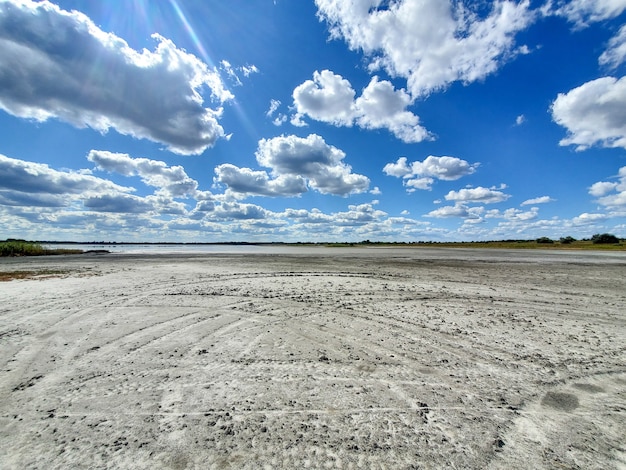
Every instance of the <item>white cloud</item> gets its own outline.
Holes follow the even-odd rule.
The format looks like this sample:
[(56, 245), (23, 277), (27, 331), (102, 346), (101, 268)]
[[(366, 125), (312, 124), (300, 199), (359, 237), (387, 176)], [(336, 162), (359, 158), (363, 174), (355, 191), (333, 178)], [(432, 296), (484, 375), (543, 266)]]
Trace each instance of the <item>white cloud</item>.
[(230, 164), (223, 164), (215, 167), (216, 179), (217, 182), (227, 185), (230, 190), (241, 195), (257, 195), (275, 197), (281, 196), (284, 197), (299, 195), (307, 191), (306, 181), (298, 175), (280, 175), (276, 178), (272, 180), (265, 171), (255, 171), (248, 168), (240, 168)]
[(138, 196), (126, 194), (102, 194), (88, 197), (84, 201), (84, 206), (88, 209), (99, 212), (108, 212), (134, 214), (139, 214), (151, 211), (155, 208), (147, 199)]
[(352, 173), (350, 166), (343, 162), (346, 155), (343, 151), (326, 143), (323, 138), (316, 134), (312, 134), (305, 138), (301, 138), (293, 135), (276, 137), (271, 139), (262, 139), (259, 143), (256, 158), (259, 164), (267, 168), (271, 168), (274, 176), (284, 175), (299, 176), (307, 179), (309, 186), (325, 194), (345, 195), (367, 191), (370, 182), (367, 177)]
[(250, 204), (246, 204), (235, 202), (223, 202), (213, 210), (212, 215), (215, 219), (232, 220), (245, 220), (254, 219), (258, 220), (267, 218), (271, 213), (258, 205)]
[(592, 185), (589, 189), (589, 194), (593, 196), (598, 197), (604, 196), (609, 193), (616, 189), (618, 185), (617, 183), (609, 182), (597, 182)]
[(413, 192), (416, 190), (431, 190), (435, 180), (430, 177), (422, 177), (420, 178), (416, 178), (408, 179), (404, 181), (404, 185), (409, 188), (406, 190), (409, 192)]
[(619, 181), (617, 182), (598, 182), (593, 184), (589, 189), (589, 193), (593, 196), (598, 197), (597, 202), (601, 205), (611, 209), (626, 210), (626, 166), (619, 169), (618, 175)]
[(240, 80), (232, 66), (228, 61), (224, 60), (223, 59), (220, 63), (220, 67), (222, 71), (224, 71), (229, 78), (235, 83), (235, 85), (241, 86), (242, 84), (241, 80)]
[(47, 1), (37, 2), (23, 0), (19, 2), (0, 2), (0, 90), (0, 108), (15, 116), (43, 121), (54, 117), (80, 128), (88, 126), (101, 132), (114, 128), (120, 133), (165, 144), (169, 150), (182, 154), (199, 154), (226, 135), (219, 122), (221, 108), (206, 108), (200, 91), (206, 86), (210, 90), (212, 99), (218, 105), (234, 97), (224, 86), (216, 70), (211, 69), (196, 57), (176, 47), (172, 41), (157, 34), (153, 35), (157, 44), (154, 51), (135, 51), (122, 39), (97, 27), (88, 17), (76, 11), (68, 12)]
[(478, 203), (486, 204), (503, 202), (511, 196), (496, 190), (480, 187), (475, 187), (477, 188), (462, 189), (458, 191), (451, 191), (445, 195), (445, 199), (451, 201), (459, 202)]
[(133, 158), (126, 154), (95, 150), (91, 150), (88, 155), (88, 160), (94, 163), (98, 169), (110, 172), (114, 172), (126, 176), (139, 176), (145, 184), (161, 189), (170, 197), (184, 197), (193, 196), (197, 189), (198, 183), (187, 175), (182, 166), (169, 167), (165, 162), (141, 158)]
[(539, 210), (536, 206), (527, 211), (523, 211), (518, 209), (512, 208), (507, 209), (503, 211), (495, 210), (488, 211), (485, 215), (485, 218), (500, 218), (505, 219), (509, 221), (514, 221), (525, 222), (536, 219), (538, 216)]
[(296, 113), (292, 118), (292, 124), (299, 127), (306, 125), (303, 119), (307, 116), (315, 120), (338, 126), (351, 126), (355, 124), (361, 128), (370, 130), (387, 129), (397, 138), (408, 143), (414, 143), (433, 138), (430, 133), (420, 124), (420, 118), (406, 109), (414, 102), (404, 89), (396, 90), (390, 82), (374, 76), (356, 100), (356, 93), (349, 81), (327, 69), (321, 72), (315, 72), (312, 80), (308, 80), (294, 89), (293, 96)]
[[(181, 214), (185, 212), (185, 206), (174, 201), (165, 193), (144, 197), (129, 194), (134, 188), (120, 186), (110, 181), (78, 171), (61, 171), (50, 168), (48, 165), (14, 159), (0, 155), (0, 203), (7, 206), (28, 208), (32, 215), (36, 213), (39, 221), (47, 221), (53, 224), (60, 224), (56, 214), (62, 213), (57, 210), (52, 213), (46, 212), (46, 208), (67, 208), (72, 217), (85, 219), (89, 212), (129, 214), (141, 214), (158, 211), (162, 214)], [(118, 168), (123, 172), (128, 170), (121, 167), (123, 161)], [(41, 210), (33, 212), (33, 208)]]
[(347, 225), (364, 224), (369, 222), (376, 221), (387, 215), (384, 211), (374, 209), (373, 204), (362, 204), (358, 205), (348, 205), (349, 210), (345, 212), (341, 212), (334, 214), (335, 223), (336, 222), (342, 225)]
[(411, 166), (413, 175), (431, 176), (441, 180), (452, 181), (460, 179), (460, 178), (474, 173), (479, 164), (470, 164), (466, 161), (455, 157), (445, 156), (439, 157), (433, 156), (429, 156), (422, 162), (413, 162)]
[(612, 148), (626, 148), (626, 78), (603, 77), (586, 83), (564, 94), (559, 94), (553, 103), (551, 109), (553, 120), (568, 130), (568, 136), (560, 141), (560, 146), (575, 145), (577, 150), (584, 150), (593, 145), (599, 145)]
[(456, 205), (454, 206), (445, 206), (437, 209), (430, 212), (426, 215), (427, 217), (442, 218), (450, 218), (457, 217), (464, 218), (469, 216), (468, 208), (462, 205)]
[(602, 197), (598, 199), (598, 203), (606, 207), (613, 209), (617, 209), (626, 210), (626, 190), (616, 193), (617, 194), (612, 194)]
[[(267, 112), (266, 111), (266, 116), (270, 118), (273, 117), (281, 105), (281, 101), (273, 99), (270, 102), (270, 106)], [(280, 126), (286, 122), (288, 118), (285, 114), (281, 113), (277, 113), (275, 118), (271, 121), (276, 127)]]
[(595, 224), (595, 223), (604, 221), (608, 218), (605, 214), (593, 213), (582, 213), (582, 214), (572, 219), (572, 223), (575, 225), (582, 225)]
[(254, 65), (251, 65), (247, 66), (241, 66), (240, 69), (242, 73), (243, 73), (245, 77), (249, 77), (251, 74), (255, 73), (259, 73), (259, 69)]
[(535, 198), (526, 200), (519, 205), (523, 206), (528, 205), (543, 204), (551, 202), (555, 202), (553, 201), (555, 200), (548, 196), (543, 196)]
[(237, 72), (243, 73), (246, 78), (250, 76), (251, 74), (259, 72), (258, 68), (254, 65), (250, 66), (246, 66), (234, 67), (226, 60), (222, 60), (220, 63), (220, 67), (227, 75), (236, 86), (241, 86), (242, 84), (241, 80), (237, 74)]
[(267, 112), (266, 111), (266, 116), (271, 117), (273, 116), (276, 111), (277, 111), (281, 104), (280, 100), (271, 99), (270, 104), (270, 106)]
[(610, 19), (619, 16), (626, 8), (626, 0), (557, 0), (553, 6), (551, 1), (547, 9), (548, 13), (566, 17), (570, 22), (575, 23), (577, 27), (582, 28), (592, 23)]
[(519, 126), (523, 124), (526, 120), (525, 116), (523, 114), (518, 116), (517, 115), (516, 121), (516, 125)]
[(304, 117), (301, 113), (297, 113), (291, 116), (290, 122), (293, 126), (298, 127), (306, 127), (309, 125), (304, 121)]
[(432, 156), (428, 156), (423, 162), (417, 161), (413, 162), (409, 165), (406, 157), (401, 157), (394, 163), (387, 163), (383, 169), (384, 173), (391, 176), (401, 177), (405, 179), (404, 185), (411, 188), (407, 190), (410, 192), (416, 189), (430, 190), (435, 179), (449, 181), (453, 181), (474, 173), (479, 165), (479, 163), (471, 164), (466, 161), (456, 157), (444, 156), (440, 157)]
[(607, 49), (603, 52), (599, 58), (599, 64), (607, 67), (610, 69), (615, 69), (620, 65), (626, 61), (626, 25), (624, 25), (614, 37), (609, 42)]
[(463, 3), (446, 0), (425, 0), (419, 1), (399, 0), (392, 2), (368, 1), (316, 0), (319, 16), (329, 24), (332, 38), (344, 38), (351, 49), (361, 51), (371, 58), (370, 69), (384, 68), (390, 75), (407, 78), (409, 90), (414, 97), (427, 95), (456, 81), (467, 83), (482, 79), (494, 72), (511, 56), (524, 49), (515, 48), (515, 34), (525, 29), (533, 19), (534, 13), (529, 9), (530, 1), (496, 1), (488, 15), (480, 15), (481, 4), (474, 8)]
[(329, 214), (323, 213), (318, 209), (314, 208), (310, 210), (302, 209), (297, 210), (293, 209), (288, 209), (279, 215), (295, 221), (302, 226), (310, 228), (315, 227), (314, 231), (328, 234), (340, 227), (356, 227), (363, 226), (374, 223), (382, 223), (387, 215), (384, 211), (375, 209), (373, 204), (348, 205), (348, 211), (342, 211)]
[(356, 121), (359, 126), (366, 129), (387, 129), (396, 137), (406, 143), (416, 143), (431, 139), (431, 135), (420, 123), (419, 117), (405, 109), (412, 104), (412, 99), (404, 89), (395, 90), (392, 84), (387, 80), (380, 81), (375, 75), (355, 103), (357, 116)]
[(0, 155), (0, 190), (6, 197), (8, 193), (13, 194), (13, 198), (20, 198), (19, 194), (35, 196), (45, 205), (46, 198), (52, 197), (54, 201), (62, 201), (55, 196), (70, 195), (96, 194), (102, 192), (128, 193), (134, 191), (134, 188), (123, 187), (106, 180), (79, 172), (59, 171), (51, 168), (47, 165), (15, 159)]
[(293, 92), (294, 104), (299, 115), (307, 115), (313, 119), (335, 125), (351, 126), (355, 117), (354, 100), (355, 92), (348, 80), (328, 70), (323, 70), (322, 72), (314, 71), (313, 80), (308, 80), (295, 88)]
[(387, 163), (383, 169), (384, 173), (390, 176), (402, 177), (406, 177), (411, 176), (412, 172), (411, 167), (407, 163), (407, 157), (399, 157), (395, 163)]

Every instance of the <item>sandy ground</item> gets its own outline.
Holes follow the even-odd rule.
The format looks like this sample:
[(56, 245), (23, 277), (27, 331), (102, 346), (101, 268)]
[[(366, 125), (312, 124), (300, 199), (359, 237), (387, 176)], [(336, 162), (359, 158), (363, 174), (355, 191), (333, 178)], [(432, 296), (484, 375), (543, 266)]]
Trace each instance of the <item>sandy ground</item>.
[(189, 256), (92, 255), (0, 260), (0, 271), (48, 269), (49, 275), (0, 283), (0, 465), (3, 469), (154, 468), (534, 468), (625, 469), (626, 457), (626, 257), (622, 254), (374, 248), (370, 249), (313, 249), (273, 254), (221, 254)]

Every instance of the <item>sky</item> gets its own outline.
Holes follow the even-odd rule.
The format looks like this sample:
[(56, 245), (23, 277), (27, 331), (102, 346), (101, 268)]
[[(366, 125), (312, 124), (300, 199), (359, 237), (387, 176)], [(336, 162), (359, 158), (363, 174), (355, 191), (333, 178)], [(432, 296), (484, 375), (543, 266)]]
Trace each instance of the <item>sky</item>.
[(0, 0), (0, 237), (66, 241), (237, 242), (473, 241), (572, 237), (580, 239), (604, 232), (626, 238), (626, 0), (161, 0), (59, 1)]

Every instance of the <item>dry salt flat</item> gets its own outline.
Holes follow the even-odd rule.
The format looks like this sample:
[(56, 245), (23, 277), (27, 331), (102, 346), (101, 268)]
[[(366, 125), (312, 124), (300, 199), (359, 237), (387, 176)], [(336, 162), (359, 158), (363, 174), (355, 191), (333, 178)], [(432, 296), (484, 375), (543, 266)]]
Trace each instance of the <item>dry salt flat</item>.
[(40, 275), (0, 283), (0, 466), (4, 469), (126, 468), (130, 469), (255, 468), (537, 468), (626, 469), (626, 257), (622, 254), (487, 250), (391, 248), (302, 248), (262, 252), (159, 255), (125, 254), (89, 255), (0, 260), (0, 272), (27, 270)]

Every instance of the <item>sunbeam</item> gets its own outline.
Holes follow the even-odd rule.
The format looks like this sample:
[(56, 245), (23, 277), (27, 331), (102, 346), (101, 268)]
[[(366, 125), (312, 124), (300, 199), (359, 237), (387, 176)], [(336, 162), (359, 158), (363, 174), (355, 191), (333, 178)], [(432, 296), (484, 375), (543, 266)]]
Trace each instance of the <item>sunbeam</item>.
[(215, 64), (214, 63), (198, 36), (198, 35), (188, 20), (177, 0), (169, 0), (170, 5), (171, 5), (179, 19), (182, 23), (185, 28), (187, 33), (191, 39), (194, 45), (204, 60), (210, 67), (215, 68)]

